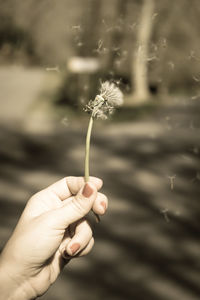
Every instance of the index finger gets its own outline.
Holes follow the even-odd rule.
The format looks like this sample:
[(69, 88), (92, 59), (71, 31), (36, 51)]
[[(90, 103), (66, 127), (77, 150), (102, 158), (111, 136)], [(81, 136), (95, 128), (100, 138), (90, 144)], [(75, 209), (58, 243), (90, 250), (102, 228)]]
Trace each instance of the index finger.
[[(85, 177), (80, 177), (70, 176), (62, 179), (51, 185), (47, 188), (49, 190), (58, 196), (61, 201), (62, 199), (62, 201), (73, 195), (77, 194), (78, 192), (85, 183), (84, 178)], [(100, 179), (96, 177), (92, 177), (92, 175), (89, 179), (89, 182), (93, 183), (96, 187), (99, 191), (103, 184), (103, 181)]]

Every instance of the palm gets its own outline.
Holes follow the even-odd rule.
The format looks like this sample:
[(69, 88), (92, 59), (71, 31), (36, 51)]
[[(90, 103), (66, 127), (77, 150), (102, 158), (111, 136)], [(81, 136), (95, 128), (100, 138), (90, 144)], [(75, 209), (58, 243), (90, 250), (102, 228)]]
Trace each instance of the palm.
[[(58, 196), (50, 191), (46, 192), (40, 194), (37, 198), (37, 194), (30, 200), (25, 210), (20, 223), (24, 224), (25, 221), (27, 226), (23, 226), (25, 231), (23, 245), (23, 256), (29, 260), (29, 269), (30, 275), (33, 279), (33, 284), (35, 289), (39, 288), (40, 290), (45, 291), (50, 284), (55, 281), (60, 271), (64, 264), (62, 257), (59, 251), (59, 247), (63, 239), (65, 233), (65, 229), (61, 229), (53, 227), (50, 222), (46, 222), (45, 218), (45, 214), (50, 211), (61, 207), (62, 203)], [(25, 233), (32, 232), (31, 236)], [(28, 213), (31, 212), (31, 215)]]

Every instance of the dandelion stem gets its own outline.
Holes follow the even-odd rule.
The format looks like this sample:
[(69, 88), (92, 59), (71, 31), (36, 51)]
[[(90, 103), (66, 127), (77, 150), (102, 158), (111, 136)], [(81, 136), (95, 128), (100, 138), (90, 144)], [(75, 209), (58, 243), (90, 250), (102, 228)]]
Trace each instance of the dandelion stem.
[(85, 158), (85, 182), (88, 182), (89, 180), (89, 161), (90, 147), (90, 143), (91, 135), (93, 124), (93, 117), (91, 116), (90, 118), (87, 132), (86, 141)]
[[(86, 140), (85, 159), (85, 182), (88, 182), (89, 180), (89, 159), (90, 147), (90, 143), (91, 135), (93, 124), (93, 116), (91, 116), (89, 122), (87, 133)], [(98, 223), (100, 222), (100, 218), (98, 214), (94, 213), (96, 220), (97, 224)]]
[[(113, 108), (119, 106), (123, 104), (123, 95), (119, 88), (113, 83), (107, 81), (103, 83), (102, 82), (100, 90), (100, 94), (96, 95), (95, 99), (94, 100), (90, 100), (88, 104), (87, 105), (85, 110), (90, 112), (91, 116), (89, 121), (86, 139), (85, 158), (85, 182), (89, 182), (89, 178), (90, 173), (89, 166), (90, 142), (92, 129), (93, 125), (93, 120), (99, 118), (104, 119), (108, 118), (106, 117), (113, 112)], [(98, 222), (100, 221), (100, 217), (95, 212), (96, 221)]]

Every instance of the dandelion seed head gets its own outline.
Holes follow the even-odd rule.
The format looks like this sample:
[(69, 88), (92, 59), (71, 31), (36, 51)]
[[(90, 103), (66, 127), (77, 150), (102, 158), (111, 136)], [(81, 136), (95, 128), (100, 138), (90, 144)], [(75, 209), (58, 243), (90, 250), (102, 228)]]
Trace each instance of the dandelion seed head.
[(57, 66), (55, 67), (47, 67), (46, 70), (47, 72), (51, 72), (54, 71), (59, 73), (60, 71), (59, 67)]
[(104, 110), (103, 109), (99, 109), (96, 114), (96, 118), (103, 120), (106, 120), (108, 117)]
[(84, 44), (82, 42), (78, 42), (77, 45), (78, 47), (82, 47)]
[(109, 105), (113, 106), (113, 107), (122, 105), (123, 103), (123, 95), (119, 88), (113, 83), (108, 82), (110, 81), (105, 81), (105, 82), (101, 84), (100, 91), (100, 95), (104, 100), (108, 102)]
[(88, 104), (86, 105), (85, 110), (86, 111), (90, 112), (94, 118), (98, 118), (103, 120), (107, 119), (109, 115), (110, 115), (114, 112), (114, 108), (123, 104), (123, 95), (119, 88), (113, 83), (108, 82), (110, 81), (105, 81), (105, 82), (101, 84), (100, 90), (100, 94), (97, 95), (94, 100), (90, 100)]
[(61, 121), (61, 122), (63, 125), (68, 127), (69, 125), (69, 121), (67, 117), (64, 117)]

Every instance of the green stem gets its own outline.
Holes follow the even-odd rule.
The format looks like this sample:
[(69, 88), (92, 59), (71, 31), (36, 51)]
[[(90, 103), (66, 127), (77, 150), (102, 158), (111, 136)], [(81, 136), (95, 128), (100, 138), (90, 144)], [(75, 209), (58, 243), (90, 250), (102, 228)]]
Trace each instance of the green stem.
[(90, 147), (90, 143), (91, 135), (93, 124), (93, 117), (91, 116), (90, 118), (87, 132), (86, 141), (85, 158), (85, 182), (88, 182), (89, 180), (89, 161)]
[[(91, 116), (89, 122), (87, 133), (86, 140), (85, 159), (85, 182), (88, 182), (89, 180), (89, 161), (90, 147), (90, 143), (91, 135), (93, 124), (93, 116)], [(95, 213), (94, 213), (96, 220), (97, 223), (101, 222), (100, 221), (100, 216)]]

